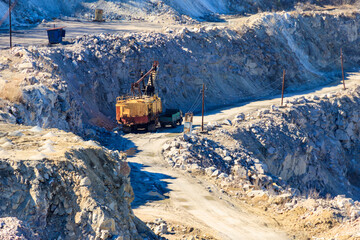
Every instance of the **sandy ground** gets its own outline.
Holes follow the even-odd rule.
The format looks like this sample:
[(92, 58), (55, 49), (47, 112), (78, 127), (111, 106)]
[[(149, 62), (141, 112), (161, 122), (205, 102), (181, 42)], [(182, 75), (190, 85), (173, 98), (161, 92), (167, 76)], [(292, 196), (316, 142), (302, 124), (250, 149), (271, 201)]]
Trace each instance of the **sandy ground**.
[[(57, 27), (65, 27), (66, 32), (66, 36), (63, 41), (68, 41), (69, 39), (84, 35), (93, 34), (107, 33), (114, 34), (120, 32), (126, 33), (127, 32), (158, 32), (162, 30), (163, 26), (159, 24), (142, 22), (137, 23), (135, 22), (115, 21), (109, 22), (94, 22), (86, 20), (54, 20), (56, 21), (49, 22), (45, 24), (41, 24), (36, 27), (28, 29), (19, 30), (15, 30), (13, 34), (13, 45), (29, 46), (30, 45), (47, 45), (48, 43), (47, 29)], [(0, 33), (0, 48), (9, 48), (9, 33)]]
[[(18, 45), (24, 46), (35, 45), (47, 45), (48, 43), (47, 29), (56, 27), (65, 27), (66, 32), (66, 36), (63, 40), (65, 42), (76, 37), (91, 34), (96, 34), (107, 33), (111, 34), (133, 32), (162, 32), (165, 28), (169, 27), (173, 29), (192, 26), (198, 26), (196, 25), (176, 25), (164, 23), (142, 22), (132, 22), (121, 20), (117, 20), (102, 22), (95, 22), (84, 19), (74, 19), (64, 20), (56, 19), (56, 20), (39, 25), (35, 27), (24, 29), (15, 29), (12, 35), (13, 46)], [(0, 33), (0, 48), (9, 48), (9, 33), (5, 32), (6, 33)], [(229, 23), (203, 23), (202, 26), (207, 25), (226, 25)]]
[[(269, 13), (265, 12), (257, 14), (244, 16), (236, 15), (222, 15), (219, 17), (225, 21), (219, 22), (203, 22), (199, 24), (188, 25), (175, 25), (159, 19), (158, 23), (142, 21), (111, 20), (107, 20), (104, 22), (94, 22), (90, 19), (83, 19), (69, 17), (65, 17), (62, 19), (56, 19), (53, 21), (38, 25), (34, 27), (30, 27), (23, 29), (17, 29), (15, 25), (14, 28), (12, 37), (13, 45), (29, 46), (30, 45), (48, 45), (47, 29), (57, 27), (65, 27), (66, 33), (65, 42), (75, 37), (90, 34), (108, 33), (113, 34), (121, 32), (161, 32), (166, 28), (198, 27), (201, 26), (242, 26), (246, 21), (249, 24), (256, 22), (259, 16), (264, 15)], [(329, 6), (318, 7), (320, 6), (313, 6), (313, 10), (314, 12), (327, 10), (329, 13), (338, 14), (345, 13), (347, 9), (350, 12), (354, 11), (354, 6), (348, 5), (343, 5), (339, 7)], [(5, 31), (6, 32), (0, 32), (0, 48), (9, 48), (9, 33)]]
[[(153, 174), (154, 178), (158, 175), (157, 181), (166, 182), (167, 189), (165, 193), (158, 192), (154, 194), (163, 195), (164, 200), (154, 201), (150, 201), (135, 208), (135, 214), (141, 219), (145, 221), (150, 221), (160, 217), (169, 222), (183, 222), (200, 229), (207, 234), (222, 239), (287, 239), (286, 233), (280, 231), (280, 226), (271, 218), (255, 212), (253, 208), (244, 204), (240, 205), (219, 192), (215, 187), (199, 180), (186, 173), (170, 168), (161, 156), (160, 151), (161, 147), (167, 140), (177, 136), (182, 129), (180, 126), (175, 129), (162, 129), (154, 134), (147, 133), (143, 134), (129, 134), (125, 136), (134, 145), (129, 153), (129, 162), (142, 165), (142, 169)], [(224, 119), (231, 119), (235, 115), (242, 112), (245, 113), (257, 110), (263, 108), (268, 108), (272, 105), (279, 105), (280, 101), (279, 95), (274, 98), (245, 103), (220, 110), (215, 110), (206, 114), (205, 118), (205, 122), (216, 121), (220, 121)], [(297, 93), (285, 94), (285, 103), (287, 98), (297, 97), (307, 95), (321, 95), (342, 89), (343, 85), (340, 83), (336, 83), (329, 86), (320, 87), (316, 90)], [(360, 82), (360, 73), (349, 73), (346, 82), (347, 87), (350, 88)], [(195, 116), (194, 123), (198, 128), (201, 123), (201, 116)], [(172, 238), (170, 235), (169, 239), (178, 239), (176, 237)], [(208, 188), (212, 188), (210, 193)]]
[[(13, 46), (18, 45), (22, 46), (39, 45), (43, 46), (48, 44), (48, 38), (46, 30), (52, 28), (65, 27), (66, 35), (63, 40), (65, 43), (71, 39), (80, 36), (91, 34), (96, 34), (107, 33), (111, 34), (132, 32), (163, 32), (166, 28), (177, 29), (185, 27), (214, 26), (223, 26), (243, 24), (249, 17), (224, 16), (225, 22), (204, 22), (200, 24), (186, 25), (180, 25), (169, 24), (165, 22), (154, 23), (154, 22), (115, 20), (102, 22), (95, 22), (90, 20), (73, 18), (61, 19), (56, 19), (53, 21), (40, 24), (36, 26), (21, 29), (13, 28), (12, 38)], [(9, 33), (5, 31), (6, 32), (0, 32), (0, 49), (5, 48), (9, 48)]]

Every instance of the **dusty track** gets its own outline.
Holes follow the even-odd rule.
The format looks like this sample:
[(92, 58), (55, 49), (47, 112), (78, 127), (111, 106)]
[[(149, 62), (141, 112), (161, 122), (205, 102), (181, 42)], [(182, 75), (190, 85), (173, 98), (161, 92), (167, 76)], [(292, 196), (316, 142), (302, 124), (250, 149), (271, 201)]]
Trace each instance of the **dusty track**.
[(205, 184), (179, 171), (171, 169), (161, 157), (159, 152), (160, 148), (172, 135), (164, 133), (157, 133), (155, 134), (145, 134), (140, 137), (136, 134), (127, 135), (127, 138), (135, 143), (139, 152), (134, 157), (129, 158), (129, 162), (147, 165), (146, 171), (169, 176), (166, 180), (169, 191), (169, 199), (161, 204), (155, 202), (135, 209), (135, 214), (141, 218), (145, 215), (150, 215), (154, 218), (162, 217), (164, 219), (169, 220), (165, 214), (158, 215), (158, 208), (162, 209), (166, 206), (167, 210), (171, 212), (172, 218), (184, 223), (191, 223), (198, 228), (204, 229), (204, 232), (216, 235), (221, 239), (286, 239), (285, 234), (276, 232), (272, 229), (264, 226), (275, 223), (266, 219), (260, 218), (233, 204), (229, 200), (219, 199), (218, 192), (210, 193), (206, 189)]
[[(165, 181), (167, 185), (167, 193), (164, 194), (168, 199), (160, 201), (149, 202), (144, 205), (139, 206), (134, 210), (136, 215), (145, 221), (161, 217), (168, 221), (187, 223), (221, 239), (286, 239), (286, 234), (277, 230), (276, 222), (268, 217), (255, 214), (248, 205), (237, 205), (217, 191), (215, 187), (201, 181), (183, 172), (170, 168), (162, 158), (160, 152), (161, 146), (168, 140), (179, 134), (181, 130), (179, 126), (178, 128), (173, 130), (166, 129), (154, 134), (132, 134), (126, 135), (126, 138), (135, 144), (137, 152), (129, 158), (129, 162), (143, 165), (145, 171), (162, 176), (157, 181)], [(212, 111), (206, 115), (205, 122), (214, 121), (218, 121), (229, 118), (240, 112), (244, 113), (253, 111), (257, 109), (266, 108), (272, 105), (278, 105), (281, 100), (277, 97), (270, 99), (244, 103), (225, 109)], [(331, 93), (342, 88), (342, 84), (334, 84), (331, 86), (322, 87), (312, 91), (288, 94), (284, 97), (297, 97), (316, 94), (318, 95)], [(359, 81), (360, 73), (349, 74), (346, 84), (349, 89)], [(194, 124), (199, 125), (201, 122), (201, 116), (195, 116)], [(209, 187), (214, 191), (208, 192)], [(163, 176), (167, 176), (165, 180)]]

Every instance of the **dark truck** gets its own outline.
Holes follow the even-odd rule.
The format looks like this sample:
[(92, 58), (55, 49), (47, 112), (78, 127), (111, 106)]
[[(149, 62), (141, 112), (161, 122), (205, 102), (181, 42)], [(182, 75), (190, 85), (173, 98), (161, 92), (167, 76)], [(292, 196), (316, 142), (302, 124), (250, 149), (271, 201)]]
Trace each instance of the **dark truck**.
[(161, 127), (164, 127), (168, 125), (171, 125), (171, 127), (176, 127), (177, 124), (181, 125), (182, 123), (183, 118), (182, 117), (182, 111), (178, 109), (167, 109), (164, 113), (160, 115), (159, 120)]

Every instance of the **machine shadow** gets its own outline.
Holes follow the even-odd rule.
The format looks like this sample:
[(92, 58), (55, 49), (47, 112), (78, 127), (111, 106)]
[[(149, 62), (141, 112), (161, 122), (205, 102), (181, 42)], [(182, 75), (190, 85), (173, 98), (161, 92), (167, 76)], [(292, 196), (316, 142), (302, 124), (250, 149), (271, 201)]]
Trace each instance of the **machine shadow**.
[[(145, 204), (149, 202), (165, 200), (165, 199), (169, 198), (167, 193), (169, 193), (168, 183), (165, 179), (175, 179), (168, 175), (157, 173), (150, 172), (143, 170), (150, 166), (129, 161), (127, 161), (131, 169), (130, 176), (131, 185), (133, 189), (134, 193), (134, 200), (131, 205), (133, 209)], [(104, 133), (101, 137), (100, 143), (105, 147), (113, 151), (117, 150), (126, 152), (127, 156), (129, 160), (134, 157), (140, 152), (136, 145), (130, 140), (123, 137), (124, 136), (118, 135), (114, 136), (109, 133)], [(172, 131), (183, 129), (180, 127), (175, 128), (171, 128)]]
[(171, 191), (168, 187), (168, 182), (166, 182), (166, 179), (174, 179), (173, 177), (164, 174), (145, 171), (144, 168), (149, 167), (149, 166), (137, 163), (132, 163), (130, 162), (128, 163), (131, 168), (130, 179), (131, 177), (131, 184), (134, 192), (135, 198), (131, 205), (133, 209), (141, 206), (149, 202), (158, 201), (164, 200), (169, 198), (167, 194)]

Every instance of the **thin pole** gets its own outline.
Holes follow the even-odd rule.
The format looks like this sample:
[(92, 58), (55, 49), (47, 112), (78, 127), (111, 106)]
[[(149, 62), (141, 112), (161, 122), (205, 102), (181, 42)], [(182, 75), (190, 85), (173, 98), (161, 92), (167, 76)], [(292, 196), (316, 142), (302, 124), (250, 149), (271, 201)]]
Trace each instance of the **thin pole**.
[(9, 25), (10, 41), (10, 48), (12, 48), (12, 28), (11, 13), (11, 9), (12, 11), (11, 6), (11, 0), (9, 0)]
[(282, 89), (282, 93), (281, 102), (281, 106), (283, 106), (283, 100), (284, 94), (284, 90), (285, 76), (285, 69), (283, 70), (283, 74)]
[(343, 85), (344, 89), (346, 89), (345, 84), (344, 76), (343, 61), (343, 57), (342, 48), (340, 49), (341, 55), (341, 63), (342, 73), (342, 77)]
[(205, 86), (203, 83), (202, 94), (202, 122), (201, 131), (204, 131), (204, 94)]

